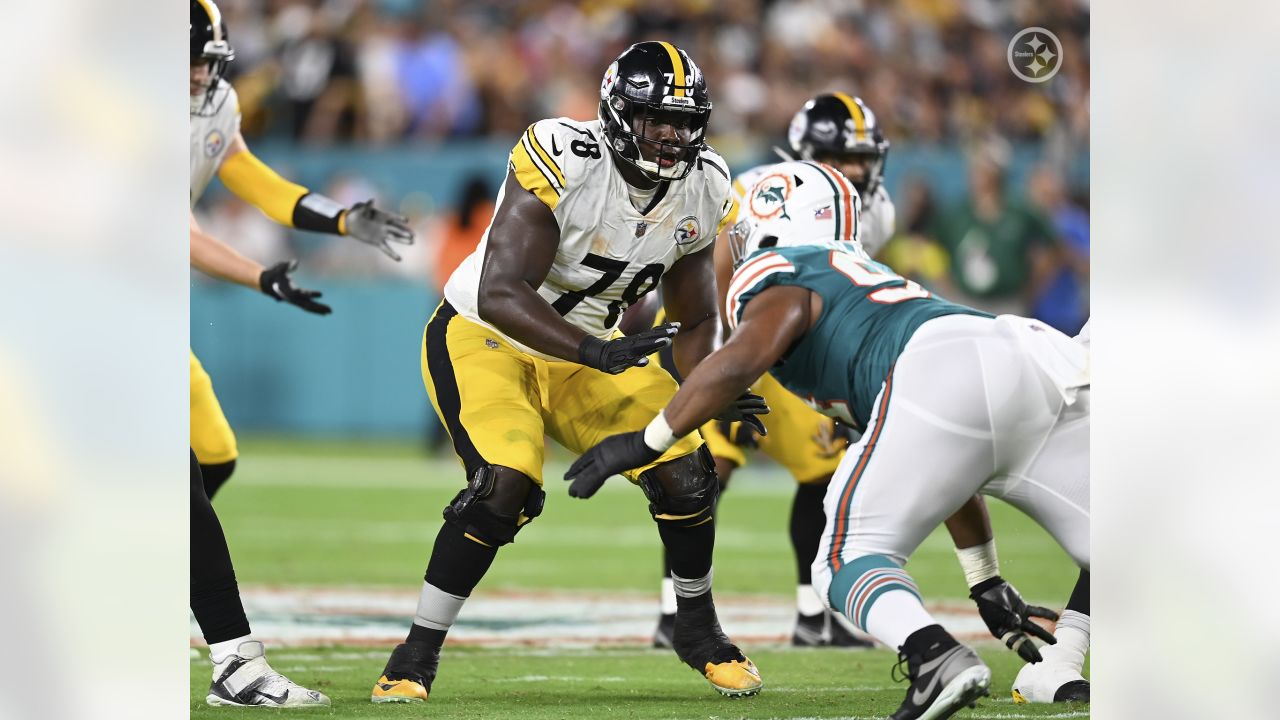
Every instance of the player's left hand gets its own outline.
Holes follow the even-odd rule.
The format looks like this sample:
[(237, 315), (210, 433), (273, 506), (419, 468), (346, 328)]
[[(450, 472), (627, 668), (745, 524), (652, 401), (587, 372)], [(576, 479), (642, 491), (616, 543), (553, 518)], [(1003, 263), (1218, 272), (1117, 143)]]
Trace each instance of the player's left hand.
[(998, 575), (971, 587), (971, 597), (977, 605), (980, 614), (993, 636), (1001, 640), (1027, 662), (1036, 663), (1043, 659), (1037, 647), (1026, 634), (1030, 633), (1049, 644), (1056, 644), (1057, 640), (1053, 635), (1030, 618), (1036, 617), (1057, 621), (1058, 614), (1047, 608), (1029, 605), (1024, 601), (1016, 589)]
[(763, 397), (754, 393), (747, 391), (717, 415), (715, 419), (730, 422), (740, 422), (747, 426), (759, 436), (767, 436), (767, 431), (763, 423), (757, 416), (770, 413), (770, 409)]
[(398, 263), (402, 258), (389, 246), (389, 241), (404, 245), (411, 245), (415, 239), (406, 217), (386, 212), (373, 207), (373, 200), (368, 200), (354, 205), (346, 211), (345, 223), (347, 235), (361, 242), (374, 246)]
[(663, 453), (650, 447), (644, 441), (644, 430), (610, 436), (594, 446), (573, 463), (563, 478), (571, 483), (569, 489), (570, 496), (580, 498), (590, 498), (599, 490), (607, 478), (626, 470), (644, 466), (658, 459)]

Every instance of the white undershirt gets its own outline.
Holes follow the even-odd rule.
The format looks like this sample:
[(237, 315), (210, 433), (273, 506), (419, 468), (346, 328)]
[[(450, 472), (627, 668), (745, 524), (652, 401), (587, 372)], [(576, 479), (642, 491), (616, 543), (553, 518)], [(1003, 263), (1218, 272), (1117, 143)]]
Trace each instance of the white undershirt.
[(645, 189), (636, 188), (629, 183), (625, 183), (627, 188), (629, 198), (634, 208), (638, 211), (643, 211), (649, 204), (652, 200), (661, 184), (653, 186), (653, 188)]

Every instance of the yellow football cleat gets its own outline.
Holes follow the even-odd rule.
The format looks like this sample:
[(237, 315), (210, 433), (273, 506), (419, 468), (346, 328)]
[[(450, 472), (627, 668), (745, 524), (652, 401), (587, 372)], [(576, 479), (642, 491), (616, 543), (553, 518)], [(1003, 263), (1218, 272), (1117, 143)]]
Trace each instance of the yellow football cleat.
[(372, 691), (371, 701), (375, 703), (394, 703), (425, 702), (429, 695), (428, 691), (421, 683), (408, 679), (390, 680), (384, 675), (379, 678)]
[(744, 656), (744, 661), (733, 660), (716, 664), (709, 661), (705, 666), (704, 675), (712, 686), (723, 695), (729, 697), (747, 697), (759, 693), (763, 686), (761, 675), (752, 661)]

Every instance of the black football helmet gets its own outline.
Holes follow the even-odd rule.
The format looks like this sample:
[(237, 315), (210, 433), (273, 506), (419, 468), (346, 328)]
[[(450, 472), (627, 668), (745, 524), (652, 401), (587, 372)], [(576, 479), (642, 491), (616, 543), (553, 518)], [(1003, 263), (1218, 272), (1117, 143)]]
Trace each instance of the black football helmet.
[[(703, 74), (687, 53), (668, 42), (648, 41), (633, 45), (620, 55), (607, 69), (601, 84), (599, 114), (607, 143), (616, 157), (641, 171), (648, 178), (657, 181), (682, 179), (690, 173), (705, 145), (705, 134), (712, 107)], [(689, 131), (687, 144), (677, 141), (656, 141), (647, 137), (646, 126), (654, 117), (673, 114), (683, 122), (681, 128)], [(643, 142), (658, 146), (658, 154), (672, 156), (676, 161), (669, 167), (662, 167), (658, 161), (645, 160), (639, 145)]]
[(853, 183), (865, 203), (881, 184), (890, 143), (883, 135), (874, 113), (860, 98), (838, 92), (816, 96), (809, 100), (794, 117), (788, 130), (788, 139), (791, 150), (798, 159), (827, 162), (863, 157), (870, 160), (868, 171), (861, 180)]
[(191, 65), (195, 66), (203, 62), (209, 63), (210, 71), (210, 81), (206, 93), (204, 102), (206, 106), (212, 102), (219, 81), (229, 62), (234, 59), (234, 51), (229, 43), (226, 27), (219, 9), (213, 0), (191, 0), (190, 40), (191, 44)]

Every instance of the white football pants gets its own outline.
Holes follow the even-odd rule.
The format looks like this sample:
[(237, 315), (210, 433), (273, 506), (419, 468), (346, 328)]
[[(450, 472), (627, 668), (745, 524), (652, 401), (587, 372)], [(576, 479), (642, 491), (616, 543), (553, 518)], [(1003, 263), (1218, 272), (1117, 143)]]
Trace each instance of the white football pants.
[(825, 497), (826, 529), (813, 566), (813, 585), (826, 603), (834, 571), (865, 555), (883, 555), (902, 566), (927, 535), (977, 492), (1000, 498), (1021, 510), (1046, 529), (1082, 569), (1089, 570), (1089, 372), (1087, 347), (1037, 321), (1006, 315), (993, 319), (955, 314), (931, 320), (920, 327), (904, 349), (877, 398), (868, 427), (857, 444), (849, 448), (834, 475)]

